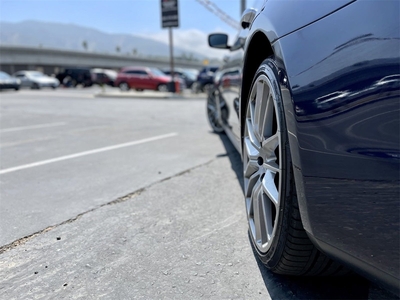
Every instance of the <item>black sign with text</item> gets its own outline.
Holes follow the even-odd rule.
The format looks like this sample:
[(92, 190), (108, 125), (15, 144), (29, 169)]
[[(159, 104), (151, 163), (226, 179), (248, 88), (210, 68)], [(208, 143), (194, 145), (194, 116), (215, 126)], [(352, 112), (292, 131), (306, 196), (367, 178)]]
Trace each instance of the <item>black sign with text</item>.
[(175, 27), (179, 27), (178, 3), (178, 0), (161, 0), (161, 10), (162, 24), (162, 28)]

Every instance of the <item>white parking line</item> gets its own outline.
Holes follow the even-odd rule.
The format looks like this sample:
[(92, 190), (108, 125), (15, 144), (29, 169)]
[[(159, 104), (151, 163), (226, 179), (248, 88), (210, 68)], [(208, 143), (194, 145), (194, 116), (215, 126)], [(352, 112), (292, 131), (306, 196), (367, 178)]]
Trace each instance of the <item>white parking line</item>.
[(35, 129), (53, 127), (66, 125), (67, 124), (63, 122), (59, 122), (57, 123), (52, 123), (33, 125), (29, 126), (17, 127), (12, 128), (0, 129), (0, 132), (11, 132), (18, 131)]
[(82, 152), (51, 159), (37, 162), (29, 164), (19, 166), (6, 169), (0, 170), (0, 174), (4, 174), (13, 172), (34, 167), (40, 166), (52, 163), (66, 160), (84, 156), (99, 153), (131, 146), (145, 143), (154, 141), (171, 137), (179, 135), (176, 133), (171, 133), (167, 134), (130, 142), (101, 148)]

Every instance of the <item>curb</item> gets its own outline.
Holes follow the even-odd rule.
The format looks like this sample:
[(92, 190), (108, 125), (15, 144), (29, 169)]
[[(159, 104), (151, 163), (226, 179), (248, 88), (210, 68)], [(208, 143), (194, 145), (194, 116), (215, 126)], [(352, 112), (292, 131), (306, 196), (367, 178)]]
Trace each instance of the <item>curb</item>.
[(170, 93), (161, 92), (153, 93), (139, 92), (141, 93), (129, 92), (122, 92), (118, 93), (114, 92), (110, 93), (104, 92), (99, 92), (94, 94), (94, 97), (99, 98), (119, 98), (130, 99), (134, 98), (139, 99), (199, 99), (206, 98), (205, 95), (199, 94), (194, 94), (186, 95)]

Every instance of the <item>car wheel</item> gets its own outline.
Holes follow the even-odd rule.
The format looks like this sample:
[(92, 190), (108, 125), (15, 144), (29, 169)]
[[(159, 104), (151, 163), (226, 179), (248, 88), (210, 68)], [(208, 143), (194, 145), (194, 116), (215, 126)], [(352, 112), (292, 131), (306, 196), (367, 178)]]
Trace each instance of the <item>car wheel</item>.
[(165, 84), (159, 84), (157, 88), (158, 91), (163, 92), (167, 92), (169, 91), (167, 85)]
[(308, 237), (303, 227), (300, 216), (292, 167), (284, 113), (276, 66), (272, 59), (266, 59), (260, 66), (256, 73), (250, 90), (244, 122), (243, 151), (245, 203), (249, 228), (249, 236), (255, 251), (260, 260), (273, 272), (286, 275), (339, 275), (349, 273), (339, 264), (332, 261), (316, 249)]
[(198, 94), (200, 90), (199, 84), (198, 82), (194, 82), (191, 87), (191, 92), (195, 94)]
[(208, 83), (204, 85), (203, 88), (203, 92), (206, 93), (207, 93), (212, 89), (213, 85), (214, 84)]
[(121, 82), (119, 85), (120, 90), (123, 91), (128, 91), (130, 88), (128, 83), (126, 82)]
[(222, 133), (225, 131), (224, 130), (218, 119), (218, 110), (217, 103), (215, 98), (217, 93), (213, 92), (215, 93), (210, 93), (208, 97), (207, 98), (207, 115), (208, 121), (211, 127), (215, 133)]
[(40, 85), (39, 84), (34, 82), (31, 87), (31, 89), (40, 89)]

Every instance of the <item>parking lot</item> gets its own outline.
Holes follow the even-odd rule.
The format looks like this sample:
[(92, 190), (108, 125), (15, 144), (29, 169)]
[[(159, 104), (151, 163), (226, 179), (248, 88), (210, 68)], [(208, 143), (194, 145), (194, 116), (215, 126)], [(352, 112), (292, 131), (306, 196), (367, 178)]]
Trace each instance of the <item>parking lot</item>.
[(225, 136), (212, 133), (206, 119), (205, 94), (187, 94), (175, 96), (159, 93), (120, 93), (112, 89), (103, 90), (96, 86), (91, 88), (7, 91), (0, 93), (0, 147), (1, 151), (0, 188), (0, 299), (299, 299), (392, 299), (392, 295), (370, 282), (357, 276), (346, 278), (298, 279), (274, 275), (261, 266), (253, 254), (247, 235), (247, 226), (242, 194), (242, 165), (238, 154)]

